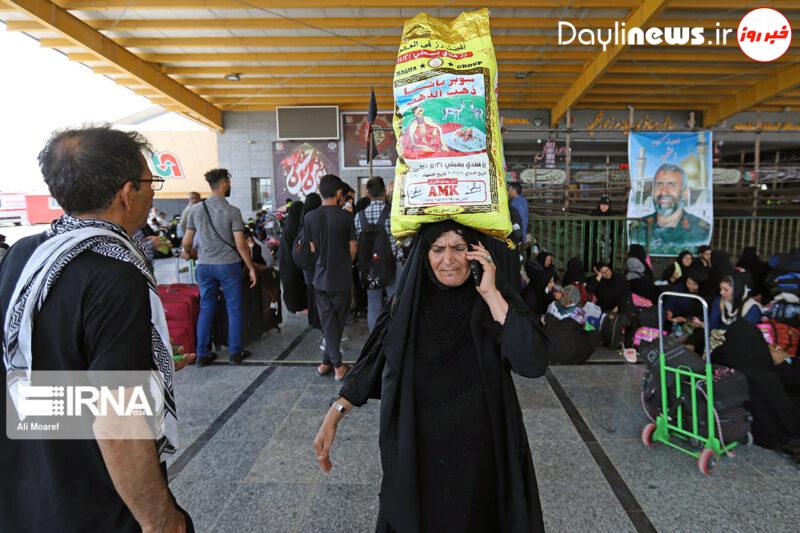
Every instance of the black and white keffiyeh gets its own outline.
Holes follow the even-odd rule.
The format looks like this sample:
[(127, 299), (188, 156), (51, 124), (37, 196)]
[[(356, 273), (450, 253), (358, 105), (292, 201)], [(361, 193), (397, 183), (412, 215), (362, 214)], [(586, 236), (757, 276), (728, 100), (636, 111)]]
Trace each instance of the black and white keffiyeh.
[(147, 281), (150, 295), (151, 323), (152, 371), (160, 373), (163, 384), (163, 418), (160, 422), (162, 434), (158, 441), (158, 454), (174, 454), (178, 445), (177, 430), (177, 419), (173, 387), (175, 371), (166, 319), (154, 277), (148, 267), (145, 252), (138, 243), (134, 242), (121, 227), (113, 223), (95, 219), (81, 220), (66, 214), (53, 222), (47, 233), (48, 238), (39, 245), (27, 262), (14, 289), (4, 321), (3, 351), (5, 368), (9, 378), (8, 389), (14, 404), (19, 404), (19, 385), (30, 385), (32, 362), (32, 333), (37, 316), (51, 289), (67, 265), (84, 251), (90, 250), (98, 254), (134, 265)]

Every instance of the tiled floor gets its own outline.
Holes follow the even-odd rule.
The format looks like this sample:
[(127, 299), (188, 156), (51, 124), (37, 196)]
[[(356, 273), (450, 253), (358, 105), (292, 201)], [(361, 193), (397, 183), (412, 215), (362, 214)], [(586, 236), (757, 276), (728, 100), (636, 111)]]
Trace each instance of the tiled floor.
[[(353, 412), (342, 422), (332, 451), (333, 471), (324, 475), (315, 460), (311, 444), (331, 398), (339, 388), (331, 377), (319, 377), (307, 361), (318, 361), (320, 333), (306, 328), (306, 318), (285, 314), (281, 333), (273, 331), (249, 347), (255, 355), (243, 366), (216, 364), (202, 368), (190, 367), (178, 373), (177, 390), (182, 438), (181, 452), (170, 464), (171, 487), (180, 503), (191, 513), (198, 531), (339, 532), (366, 532), (374, 529), (381, 472), (377, 442), (379, 404), (375, 401)], [(754, 446), (740, 449), (734, 458), (722, 460), (712, 476), (704, 477), (689, 457), (662, 446), (644, 448), (639, 435), (647, 421), (638, 401), (642, 366), (618, 364), (617, 353), (599, 353), (588, 366), (552, 368), (548, 378), (515, 380), (532, 449), (547, 530), (568, 532), (685, 531), (796, 531), (800, 468), (778, 455)], [(367, 333), (364, 324), (356, 324), (347, 328), (345, 359), (355, 359)], [(577, 410), (578, 420), (570, 417), (558, 389)], [(284, 356), (280, 367), (269, 362)], [(578, 432), (582, 419), (588, 431)]]

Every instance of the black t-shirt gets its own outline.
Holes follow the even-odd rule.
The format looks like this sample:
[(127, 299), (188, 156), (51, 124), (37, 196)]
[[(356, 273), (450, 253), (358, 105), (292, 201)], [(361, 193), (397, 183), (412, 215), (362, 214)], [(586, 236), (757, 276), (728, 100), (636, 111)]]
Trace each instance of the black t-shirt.
[[(77, 257), (65, 268), (46, 299), (36, 320), (32, 340), (33, 370), (148, 370), (152, 368), (149, 291), (146, 281), (139, 271), (132, 265), (87, 251)], [(0, 531), (141, 531), (140, 527), (115, 489), (95, 440), (9, 440), (5, 433), (6, 415), (4, 405), (0, 417), (3, 435), (0, 450)], [(4, 317), (13, 290), (22, 267), (42, 237), (34, 236), (22, 240), (13, 246), (0, 267), (0, 316)], [(3, 378), (4, 397), (10, 401)]]
[(349, 291), (352, 286), (352, 259), (350, 253), (350, 242), (356, 240), (354, 218), (348, 211), (335, 206), (323, 206), (306, 214), (304, 222), (304, 234), (309, 241), (314, 243), (317, 259), (314, 281), (314, 288), (325, 291)]

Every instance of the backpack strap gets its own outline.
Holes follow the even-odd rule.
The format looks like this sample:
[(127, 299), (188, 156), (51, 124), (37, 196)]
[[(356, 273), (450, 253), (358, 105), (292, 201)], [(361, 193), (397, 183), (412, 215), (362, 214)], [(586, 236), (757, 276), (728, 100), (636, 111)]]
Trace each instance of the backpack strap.
[(231, 248), (238, 253), (238, 249), (232, 244), (223, 238), (216, 228), (214, 224), (208, 208), (204, 200), (201, 202), (208, 218), (212, 229), (218, 238), (227, 245)]
[(364, 230), (365, 231), (368, 225), (368, 222), (366, 218), (365, 211), (363, 208), (358, 214), (359, 219), (361, 223), (361, 228), (362, 234)]
[(384, 207), (379, 218), (376, 223), (376, 227), (377, 226), (383, 229), (385, 228), (385, 222), (390, 213), (390, 205), (387, 203)]

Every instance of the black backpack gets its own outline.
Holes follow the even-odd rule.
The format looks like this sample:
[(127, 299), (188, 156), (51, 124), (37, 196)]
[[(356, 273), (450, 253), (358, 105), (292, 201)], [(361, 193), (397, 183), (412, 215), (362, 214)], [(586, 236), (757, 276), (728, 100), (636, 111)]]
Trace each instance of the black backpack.
[(297, 267), (303, 270), (309, 270), (313, 268), (316, 262), (316, 254), (312, 253), (308, 242), (304, 236), (304, 227), (301, 227), (293, 244), (291, 252), (293, 261)]
[(361, 275), (362, 285), (369, 290), (389, 286), (394, 280), (396, 272), (396, 265), (395, 258), (392, 252), (390, 238), (385, 229), (385, 222), (390, 212), (390, 206), (386, 205), (375, 224), (368, 224), (364, 210), (358, 213), (360, 219), (362, 230), (357, 247), (357, 254), (358, 268)]

